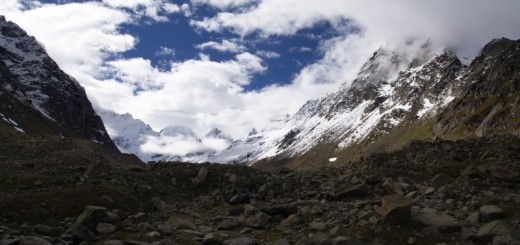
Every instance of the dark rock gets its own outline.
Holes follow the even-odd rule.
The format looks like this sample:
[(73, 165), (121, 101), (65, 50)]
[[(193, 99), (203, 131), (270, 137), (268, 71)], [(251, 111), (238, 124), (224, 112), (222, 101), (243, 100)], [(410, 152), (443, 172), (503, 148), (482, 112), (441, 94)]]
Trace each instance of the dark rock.
[(217, 229), (220, 230), (231, 230), (237, 228), (241, 226), (237, 219), (233, 219), (235, 218), (231, 219), (226, 219), (220, 223), (218, 224)]
[(164, 239), (166, 240), (163, 240), (151, 243), (150, 245), (176, 245), (178, 244), (168, 239)]
[(285, 218), (292, 214), (296, 214), (298, 210), (296, 207), (285, 205), (281, 205), (279, 206), (270, 206), (261, 208), (260, 211), (271, 216), (281, 216), (279, 217)]
[(440, 212), (434, 209), (428, 208), (422, 209), (422, 214), (417, 215), (413, 219), (421, 223), (426, 226), (432, 226), (437, 227), (439, 231), (444, 232), (451, 232), (460, 231), (461, 228), (456, 219), (447, 214), (443, 212)]
[(302, 221), (301, 220), (298, 214), (291, 214), (293, 215), (289, 215), (285, 220), (281, 221), (280, 225), (285, 226), (286, 226), (290, 227), (298, 224)]
[(108, 221), (108, 212), (106, 208), (97, 206), (86, 206), (82, 214), (77, 218), (76, 223), (77, 224), (84, 226), (93, 231), (96, 229), (97, 224), (102, 223), (104, 223)]
[(338, 236), (332, 240), (332, 245), (363, 245), (364, 243), (354, 238), (350, 237)]
[(229, 245), (254, 245), (256, 244), (256, 240), (254, 238), (248, 237), (237, 237), (239, 238), (230, 239), (225, 241), (224, 244)]
[(441, 188), (451, 183), (452, 179), (448, 175), (444, 174), (437, 174), (437, 175), (433, 177), (431, 182), (431, 186), (437, 189)]
[(492, 176), (498, 179), (511, 182), (519, 182), (520, 180), (520, 173), (516, 171), (499, 166), (492, 166), (488, 168)]
[(387, 179), (383, 184), (383, 188), (384, 188), (387, 194), (404, 194), (404, 193), (400, 185), (396, 183), (392, 180), (391, 179)]
[(480, 221), (485, 222), (491, 221), (493, 220), (500, 219), (505, 217), (504, 211), (502, 209), (495, 205), (485, 205), (481, 207), (480, 206), (479, 212), (480, 216)]
[(120, 240), (106, 240), (108, 241), (104, 241), (103, 244), (104, 245), (124, 245), (124, 242)]
[(229, 201), (230, 204), (233, 205), (244, 204), (249, 203), (250, 199), (250, 195), (248, 194), (236, 194), (238, 195), (234, 195)]
[(334, 192), (328, 199), (332, 201), (339, 201), (347, 198), (358, 197), (366, 195), (366, 190), (364, 190), (364, 186), (363, 184), (359, 184), (353, 186), (346, 189), (339, 189)]
[(502, 220), (496, 220), (486, 224), (482, 227), (481, 227), (476, 236), (469, 239), (479, 242), (488, 242), (492, 241), (495, 236), (509, 237), (514, 241), (520, 241), (520, 233), (516, 230), (507, 224)]
[(269, 225), (271, 218), (270, 216), (262, 212), (256, 212), (255, 214), (251, 216), (246, 219), (246, 225), (250, 227), (257, 228), (267, 228)]
[(351, 236), (350, 232), (346, 230), (343, 226), (338, 225), (338, 226), (333, 227), (329, 232), (329, 235), (332, 237), (336, 237), (340, 236), (347, 237)]
[(83, 225), (79, 224), (74, 224), (68, 231), (67, 233), (72, 235), (73, 239), (73, 241), (77, 244), (78, 244), (84, 241), (86, 242), (90, 242), (94, 241), (95, 237), (95, 236), (89, 228)]
[(218, 245), (223, 244), (223, 242), (225, 238), (221, 233), (209, 233), (205, 235), (203, 239), (203, 244), (210, 245)]
[(409, 197), (399, 194), (391, 194), (393, 195), (383, 196), (381, 203), (381, 217), (383, 221), (389, 223), (398, 224), (403, 223), (410, 220), (411, 214), (411, 209), (412, 201)]
[(173, 234), (173, 227), (168, 224), (159, 224), (158, 226), (157, 224), (157, 229), (161, 234), (165, 235), (169, 235)]
[(96, 228), (96, 231), (100, 234), (104, 235), (108, 235), (114, 233), (116, 228), (114, 225), (107, 223), (99, 223)]
[(277, 240), (272, 244), (275, 245), (291, 245), (291, 243), (288, 239), (284, 238)]
[(322, 222), (312, 222), (309, 224), (309, 228), (312, 230), (315, 230), (322, 231), (326, 228), (326, 224)]
[(42, 238), (31, 236), (24, 236), (23, 238), (22, 236), (18, 242), (18, 245), (53, 245), (50, 242)]

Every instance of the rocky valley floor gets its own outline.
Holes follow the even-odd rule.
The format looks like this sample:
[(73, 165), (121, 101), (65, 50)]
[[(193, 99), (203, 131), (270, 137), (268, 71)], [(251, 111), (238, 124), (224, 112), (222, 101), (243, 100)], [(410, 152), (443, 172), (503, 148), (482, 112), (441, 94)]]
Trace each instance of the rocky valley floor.
[(50, 140), (33, 136), (8, 142), (0, 148), (0, 244), (231, 244), (491, 244), (520, 244), (520, 139), (515, 137), (496, 137), (461, 141), (415, 142), (399, 152), (376, 155), (335, 168), (323, 168), (319, 171), (305, 172), (282, 169), (276, 172), (268, 172), (243, 166), (175, 163), (149, 164), (143, 167), (128, 165), (123, 168), (113, 164), (114, 160), (89, 144), (59, 138)]

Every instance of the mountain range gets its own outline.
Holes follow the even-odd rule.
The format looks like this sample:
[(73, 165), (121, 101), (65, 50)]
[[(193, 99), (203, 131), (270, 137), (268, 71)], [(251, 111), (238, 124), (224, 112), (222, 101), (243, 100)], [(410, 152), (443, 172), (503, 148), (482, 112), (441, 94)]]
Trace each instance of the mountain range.
[[(86, 139), (114, 150), (137, 155), (142, 161), (174, 161), (232, 163), (253, 165), (268, 168), (288, 167), (292, 168), (311, 169), (348, 162), (376, 153), (398, 150), (416, 140), (431, 141), (439, 139), (453, 140), (496, 135), (520, 135), (519, 98), (519, 86), (518, 81), (520, 42), (503, 38), (491, 40), (471, 63), (465, 65), (451, 51), (436, 48), (429, 42), (410, 42), (401, 50), (377, 49), (360, 70), (356, 79), (344, 82), (336, 92), (327, 95), (320, 99), (308, 101), (293, 115), (271, 120), (260, 130), (253, 129), (246, 138), (235, 140), (217, 128), (200, 137), (188, 127), (172, 125), (156, 132), (146, 123), (127, 114), (122, 115), (99, 109), (97, 114), (88, 100), (84, 90), (76, 80), (64, 73), (46, 53), (44, 47), (15, 24), (2, 18), (0, 22), (0, 73), (2, 84), (0, 93), (2, 122), (20, 132), (46, 134)], [(184, 149), (175, 143), (180, 142), (191, 147)]]

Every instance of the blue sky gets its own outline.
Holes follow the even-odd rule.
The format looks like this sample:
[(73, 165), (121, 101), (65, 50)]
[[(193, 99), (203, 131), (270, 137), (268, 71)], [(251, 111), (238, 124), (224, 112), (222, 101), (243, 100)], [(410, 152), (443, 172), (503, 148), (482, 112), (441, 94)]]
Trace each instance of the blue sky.
[(520, 38), (519, 0), (490, 1), (486, 0), (437, 1), (337, 0), (209, 0), (170, 1), (166, 0), (98, 0), (64, 1), (1, 0), (0, 12), (39, 40), (64, 71), (76, 78), (85, 89), (90, 100), (98, 111), (105, 110), (131, 114), (149, 124), (157, 131), (168, 126), (177, 125), (190, 127), (199, 135), (203, 135), (216, 126), (236, 138), (244, 137), (253, 128), (261, 129), (271, 120), (295, 113), (306, 101), (320, 98), (350, 83), (356, 76), (358, 70), (377, 48), (406, 49), (405, 43), (412, 39), (429, 39), (439, 49), (447, 48), (455, 49), (460, 56), (475, 56), (484, 44), (497, 37)]

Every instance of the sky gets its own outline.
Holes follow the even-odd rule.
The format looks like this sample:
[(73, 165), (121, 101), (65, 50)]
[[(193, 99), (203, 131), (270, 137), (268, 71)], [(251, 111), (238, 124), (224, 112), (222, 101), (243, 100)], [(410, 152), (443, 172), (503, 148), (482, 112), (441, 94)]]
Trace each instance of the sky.
[(496, 37), (520, 38), (520, 0), (438, 0), (434, 1), (342, 0), (138, 0), (51, 0), (47, 1), (27, 0), (1, 0), (0, 13), (15, 22), (39, 40), (64, 71), (76, 78), (85, 89), (96, 110), (110, 110), (119, 113), (129, 113), (149, 124), (157, 131), (171, 125), (189, 126), (199, 135), (203, 135), (216, 126), (235, 138), (245, 137), (252, 128), (260, 129), (272, 119), (295, 113), (307, 100), (320, 98), (336, 90), (342, 84), (351, 82), (364, 62), (377, 48), (402, 49), (409, 40), (428, 39), (438, 47), (454, 50), (462, 57), (475, 57), (482, 46)]

